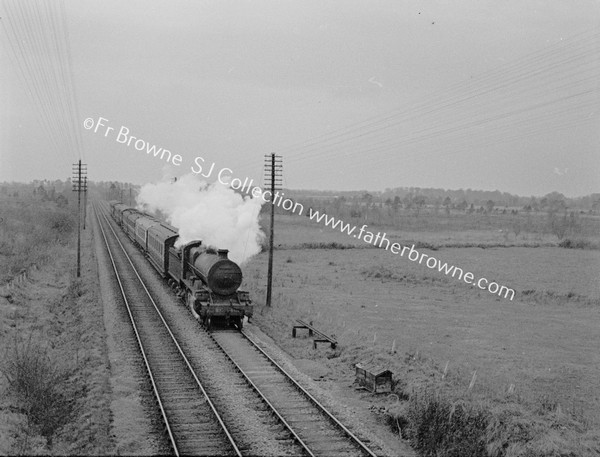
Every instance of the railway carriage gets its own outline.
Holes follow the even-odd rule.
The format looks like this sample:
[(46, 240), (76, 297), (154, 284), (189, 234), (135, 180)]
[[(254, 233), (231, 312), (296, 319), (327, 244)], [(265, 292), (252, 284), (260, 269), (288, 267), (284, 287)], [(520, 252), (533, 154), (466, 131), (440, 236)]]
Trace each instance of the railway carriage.
[(121, 203), (116, 203), (112, 208), (112, 213), (113, 217), (117, 222), (118, 224), (122, 226), (123, 222), (123, 211), (126, 209), (130, 208), (130, 207)]
[(147, 249), (148, 259), (161, 275), (166, 279), (169, 275), (169, 251), (174, 245), (179, 235), (176, 229), (168, 224), (160, 223), (160, 224), (149, 227), (147, 233)]
[(115, 213), (114, 213), (116, 204), (117, 205), (120, 204), (120, 201), (114, 200), (110, 201), (109, 200), (110, 213), (113, 218), (115, 218)]
[(135, 241), (142, 247), (144, 251), (148, 252), (148, 229), (155, 225), (159, 225), (161, 223), (159, 221), (146, 215), (143, 216), (135, 220)]
[(130, 239), (135, 240), (135, 228), (136, 220), (141, 217), (145, 216), (134, 208), (128, 207), (122, 211), (122, 225), (123, 229)]

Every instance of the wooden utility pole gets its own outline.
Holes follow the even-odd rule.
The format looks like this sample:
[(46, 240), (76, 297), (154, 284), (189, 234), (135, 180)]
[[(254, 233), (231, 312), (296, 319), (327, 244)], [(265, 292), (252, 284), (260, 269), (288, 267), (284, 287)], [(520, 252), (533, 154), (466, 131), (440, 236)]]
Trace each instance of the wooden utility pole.
[(85, 192), (87, 188), (87, 177), (84, 182), (82, 178), (87, 172), (87, 165), (81, 163), (80, 159), (77, 164), (73, 164), (73, 183), (72, 181), (73, 188), (72, 190), (78, 192), (78, 228), (77, 251), (77, 277), (80, 277), (81, 263), (81, 218), (82, 220), (81, 211), (81, 192)]
[(83, 215), (83, 227), (84, 231), (86, 228), (87, 208), (87, 176), (85, 176), (84, 178), (83, 176), (84, 184), (84, 188), (83, 190), (84, 194)]
[(265, 155), (265, 184), (270, 185), (271, 197), (270, 231), (269, 246), (268, 273), (267, 289), (266, 306), (271, 306), (272, 290), (273, 262), (274, 228), (275, 191), (281, 189), (282, 179), (282, 158), (273, 153), (269, 155)]

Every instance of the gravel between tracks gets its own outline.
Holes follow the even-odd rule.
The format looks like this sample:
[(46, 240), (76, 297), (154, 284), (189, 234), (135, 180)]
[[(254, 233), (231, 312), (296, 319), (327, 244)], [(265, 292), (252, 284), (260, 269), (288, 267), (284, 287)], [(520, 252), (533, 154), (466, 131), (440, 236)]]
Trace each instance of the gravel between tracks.
[(102, 305), (104, 309), (104, 323), (107, 334), (106, 338), (110, 368), (110, 380), (113, 396), (111, 404), (112, 416), (111, 428), (115, 441), (116, 453), (122, 455), (157, 455), (171, 452), (164, 445), (160, 434), (161, 426), (160, 419), (154, 411), (154, 402), (143, 366), (139, 359), (139, 352), (129, 320), (118, 294), (118, 288), (102, 236), (98, 228), (97, 220), (93, 217), (94, 244), (98, 261), (98, 270)]
[[(257, 342), (260, 347), (309, 392), (360, 439), (366, 443), (369, 448), (379, 455), (398, 456), (398, 450), (392, 449), (381, 439), (365, 426), (362, 415), (354, 408), (336, 399), (328, 392), (314, 382), (312, 378), (305, 374), (296, 367), (288, 354), (281, 350), (273, 340), (256, 326), (251, 324), (246, 324), (245, 331)], [(407, 457), (415, 455), (411, 452), (404, 453), (400, 454)]]
[(291, 444), (288, 435), (258, 399), (256, 399), (240, 376), (230, 364), (226, 362), (225, 356), (217, 352), (206, 351), (206, 347), (215, 345), (175, 295), (167, 288), (163, 280), (149, 264), (142, 254), (128, 243), (124, 243), (127, 251), (172, 330), (177, 336), (181, 345), (205, 387), (223, 418), (228, 425), (241, 450), (249, 452), (253, 455), (297, 455), (300, 451), (296, 445)]

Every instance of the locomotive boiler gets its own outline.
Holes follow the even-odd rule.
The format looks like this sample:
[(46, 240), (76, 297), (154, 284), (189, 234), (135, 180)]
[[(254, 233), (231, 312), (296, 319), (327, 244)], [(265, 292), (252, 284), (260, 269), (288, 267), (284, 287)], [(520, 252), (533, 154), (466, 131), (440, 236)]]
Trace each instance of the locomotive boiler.
[(217, 250), (203, 246), (201, 241), (193, 241), (179, 248), (171, 247), (169, 251), (169, 274), (173, 284), (184, 297), (186, 304), (196, 319), (200, 320), (207, 328), (211, 327), (215, 319), (234, 325), (241, 329), (244, 316), (252, 317), (252, 308), (248, 292), (239, 290), (242, 280), (242, 272), (239, 266), (228, 258), (228, 252), (225, 248)]

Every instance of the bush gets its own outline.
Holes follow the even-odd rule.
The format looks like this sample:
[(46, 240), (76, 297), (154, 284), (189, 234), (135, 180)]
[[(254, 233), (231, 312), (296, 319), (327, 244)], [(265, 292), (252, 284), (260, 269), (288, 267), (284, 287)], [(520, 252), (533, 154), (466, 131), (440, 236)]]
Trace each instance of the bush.
[(344, 244), (336, 242), (312, 242), (306, 243), (307, 242), (299, 244), (299, 249), (340, 249), (340, 250), (357, 248), (353, 245)]
[(11, 351), (7, 352), (1, 370), (8, 381), (10, 390), (15, 396), (19, 410), (27, 418), (27, 425), (46, 438), (49, 444), (51, 444), (54, 433), (71, 420), (74, 412), (74, 402), (68, 398), (70, 370), (60, 366), (49, 355), (47, 349), (32, 341), (31, 336), (27, 342), (15, 342)]
[(46, 216), (47, 224), (57, 236), (61, 238), (66, 237), (74, 231), (76, 227), (76, 220), (69, 214), (65, 212), (58, 213), (48, 213)]
[(559, 247), (570, 249), (586, 249), (595, 250), (600, 249), (600, 244), (587, 239), (577, 238), (565, 238), (559, 243)]
[(443, 397), (438, 393), (429, 391), (418, 395), (413, 395), (410, 400), (406, 416), (397, 420), (407, 425), (403, 428), (403, 436), (408, 439), (421, 456), (428, 457), (479, 457), (486, 456), (486, 431), (489, 419), (489, 413), (481, 408), (458, 401), (453, 403)]

